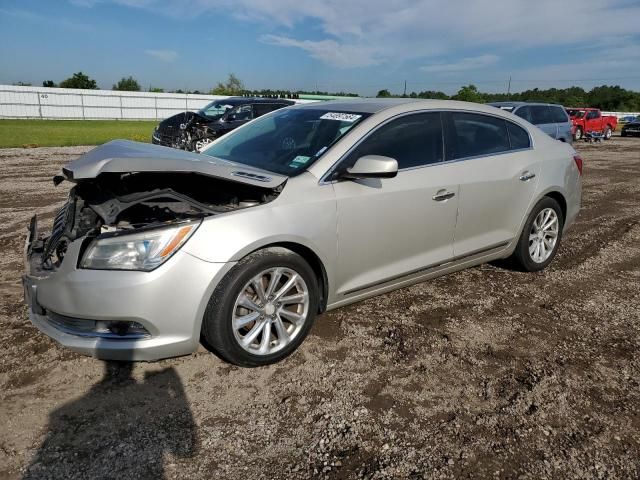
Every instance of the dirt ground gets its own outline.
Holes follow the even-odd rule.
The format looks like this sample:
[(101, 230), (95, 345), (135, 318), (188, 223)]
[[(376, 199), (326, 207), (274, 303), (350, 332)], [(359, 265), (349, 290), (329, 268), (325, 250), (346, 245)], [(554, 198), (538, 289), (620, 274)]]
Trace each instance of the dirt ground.
[(116, 366), (68, 352), (30, 326), (21, 298), (22, 248), (26, 224), (34, 211), (48, 220), (67, 194), (64, 184), (54, 189), (50, 177), (86, 147), (0, 150), (0, 478), (187, 478), (191, 479), (424, 478), (640, 478), (640, 139), (616, 138), (602, 145), (578, 145), (585, 160), (583, 211), (549, 269), (537, 274), (519, 273), (487, 265), (430, 281), (320, 316), (300, 350), (284, 362), (266, 368), (244, 369), (229, 366), (204, 350), (191, 356), (154, 363)]

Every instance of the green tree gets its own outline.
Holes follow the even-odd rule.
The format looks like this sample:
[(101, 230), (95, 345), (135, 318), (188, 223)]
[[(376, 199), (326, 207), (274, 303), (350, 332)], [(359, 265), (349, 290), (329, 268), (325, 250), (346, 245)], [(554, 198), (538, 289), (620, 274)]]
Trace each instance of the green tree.
[(234, 74), (230, 73), (225, 83), (219, 82), (217, 84), (209, 93), (212, 95), (239, 95), (243, 93), (245, 89), (243, 82)]
[(472, 84), (461, 87), (457, 94), (452, 97), (452, 99), (470, 102), (483, 103), (485, 101), (482, 95), (478, 90), (476, 86)]
[(379, 91), (376, 96), (378, 98), (388, 98), (392, 96), (389, 90), (387, 89), (383, 89)]
[(112, 90), (123, 91), (140, 91), (141, 89), (139, 83), (131, 76), (127, 77), (124, 77), (118, 81), (118, 83), (113, 86)]
[(449, 96), (447, 95), (443, 92), (439, 91), (424, 91), (417, 94), (418, 98), (429, 99), (437, 99), (444, 100), (449, 99)]
[(155, 87), (150, 87), (149, 90), (149, 92), (156, 93), (163, 93), (164, 91), (164, 89), (163, 88)]
[(62, 81), (59, 86), (63, 88), (90, 89), (98, 89), (96, 81), (81, 72), (73, 73), (73, 76), (67, 79)]
[(52, 88), (56, 87), (56, 84), (51, 80), (46, 80), (42, 82), (43, 87)]

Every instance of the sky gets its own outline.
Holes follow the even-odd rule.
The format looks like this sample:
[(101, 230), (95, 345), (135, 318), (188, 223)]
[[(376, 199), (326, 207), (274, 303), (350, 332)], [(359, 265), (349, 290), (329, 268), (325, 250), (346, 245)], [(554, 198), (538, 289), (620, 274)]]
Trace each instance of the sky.
[(511, 76), (511, 91), (578, 85), (588, 89), (606, 83), (640, 91), (640, 0), (199, 0), (0, 0), (0, 84), (25, 82), (40, 86), (43, 80), (61, 81), (80, 70), (96, 80), (100, 88), (109, 89), (122, 77), (132, 75), (142, 86), (207, 91), (233, 71), (249, 89), (345, 91), (374, 96), (380, 88), (401, 94), (407, 81), (407, 91), (442, 90), (449, 94), (472, 82), (482, 91), (505, 93)]

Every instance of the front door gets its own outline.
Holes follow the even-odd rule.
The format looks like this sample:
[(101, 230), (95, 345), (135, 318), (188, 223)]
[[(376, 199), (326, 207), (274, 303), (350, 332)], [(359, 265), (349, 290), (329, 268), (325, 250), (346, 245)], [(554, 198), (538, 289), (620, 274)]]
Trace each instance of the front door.
[(427, 112), (404, 115), (385, 123), (366, 138), (352, 151), (339, 167), (339, 171), (353, 165), (358, 158), (367, 155), (382, 155), (398, 160), (399, 170), (396, 178), (352, 180), (340, 180), (333, 184), (337, 202), (337, 226), (338, 262), (336, 279), (337, 293), (344, 295), (355, 294), (450, 260), (453, 255), (453, 235), (457, 214), (458, 187), (452, 166), (443, 163), (442, 127), (440, 113)]

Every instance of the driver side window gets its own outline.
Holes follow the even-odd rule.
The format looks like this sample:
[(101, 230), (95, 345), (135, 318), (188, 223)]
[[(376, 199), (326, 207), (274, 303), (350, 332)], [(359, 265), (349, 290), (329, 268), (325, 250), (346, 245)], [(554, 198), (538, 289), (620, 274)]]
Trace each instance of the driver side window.
[(354, 165), (358, 158), (368, 155), (380, 155), (395, 159), (398, 163), (398, 170), (427, 165), (443, 161), (443, 149), (442, 126), (439, 112), (431, 112), (406, 115), (385, 124), (366, 137), (349, 155), (340, 167), (341, 171)]

